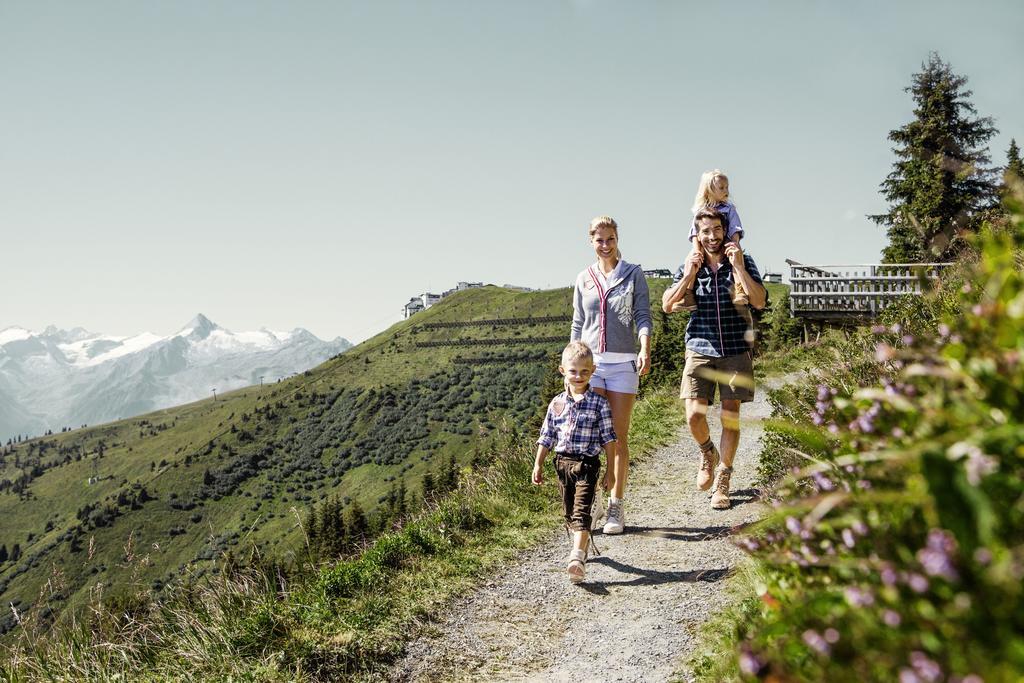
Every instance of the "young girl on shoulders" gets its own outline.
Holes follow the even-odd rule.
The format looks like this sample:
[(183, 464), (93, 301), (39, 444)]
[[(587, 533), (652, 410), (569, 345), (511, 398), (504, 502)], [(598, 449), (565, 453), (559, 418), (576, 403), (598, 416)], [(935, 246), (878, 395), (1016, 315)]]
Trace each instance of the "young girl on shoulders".
[[(725, 221), (726, 239), (738, 245), (744, 233), (742, 223), (734, 205), (730, 200), (729, 181), (726, 175), (719, 169), (713, 169), (702, 174), (692, 210), (695, 217), (702, 209), (713, 209), (721, 213)], [(749, 305), (749, 299), (740, 282), (734, 285), (733, 303), (737, 305)], [(689, 288), (684, 294), (681, 304), (682, 310), (694, 310), (697, 305), (694, 290)], [(699, 249), (694, 239), (697, 234), (697, 226), (692, 220), (688, 238), (693, 245), (693, 250)]]

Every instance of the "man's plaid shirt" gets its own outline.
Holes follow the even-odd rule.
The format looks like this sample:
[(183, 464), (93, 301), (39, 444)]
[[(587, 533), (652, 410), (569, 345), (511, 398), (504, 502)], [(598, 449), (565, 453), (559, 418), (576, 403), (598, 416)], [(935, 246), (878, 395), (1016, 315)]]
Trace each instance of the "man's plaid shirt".
[(570, 392), (565, 391), (553, 398), (547, 410), (537, 443), (555, 452), (582, 456), (599, 456), (605, 444), (618, 440), (613, 425), (610, 406), (606, 398), (588, 389), (581, 400), (575, 401)]
[[(706, 356), (725, 357), (746, 353), (751, 350), (754, 338), (753, 324), (748, 310), (740, 311), (733, 305), (730, 290), (734, 281), (733, 268), (726, 258), (715, 272), (707, 265), (702, 266), (698, 272), (694, 285), (698, 308), (692, 312), (686, 330), (686, 348)], [(745, 269), (754, 281), (763, 283), (754, 260), (744, 253)], [(673, 284), (682, 279), (685, 263), (675, 272)]]

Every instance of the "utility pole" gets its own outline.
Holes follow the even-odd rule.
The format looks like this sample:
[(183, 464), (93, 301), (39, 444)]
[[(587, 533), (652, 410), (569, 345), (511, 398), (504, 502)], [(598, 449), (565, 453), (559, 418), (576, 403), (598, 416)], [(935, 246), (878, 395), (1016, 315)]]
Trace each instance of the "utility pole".
[(264, 384), (264, 377), (262, 374), (260, 377), (259, 375), (260, 383), (260, 387), (262, 388)]
[(211, 390), (213, 394), (213, 398), (216, 402), (217, 398), (216, 393), (216, 388), (211, 389)]

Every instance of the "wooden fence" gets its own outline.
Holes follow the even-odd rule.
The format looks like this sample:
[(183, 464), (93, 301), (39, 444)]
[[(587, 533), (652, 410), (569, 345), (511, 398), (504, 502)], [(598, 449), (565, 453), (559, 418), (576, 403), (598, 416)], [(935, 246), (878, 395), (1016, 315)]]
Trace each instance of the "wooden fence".
[(808, 265), (787, 259), (790, 270), (790, 303), (793, 316), (807, 320), (856, 320), (873, 318), (894, 301), (909, 294), (920, 295), (927, 280), (938, 278), (946, 263), (838, 265)]

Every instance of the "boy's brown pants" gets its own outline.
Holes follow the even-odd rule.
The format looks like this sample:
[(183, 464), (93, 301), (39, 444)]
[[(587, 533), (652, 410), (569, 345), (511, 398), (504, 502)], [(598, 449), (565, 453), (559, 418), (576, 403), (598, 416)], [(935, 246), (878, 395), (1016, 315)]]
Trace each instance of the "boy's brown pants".
[(558, 479), (565, 520), (569, 527), (577, 531), (589, 531), (592, 523), (591, 512), (601, 467), (600, 458), (596, 456), (582, 456), (571, 454), (555, 454), (554, 465)]

